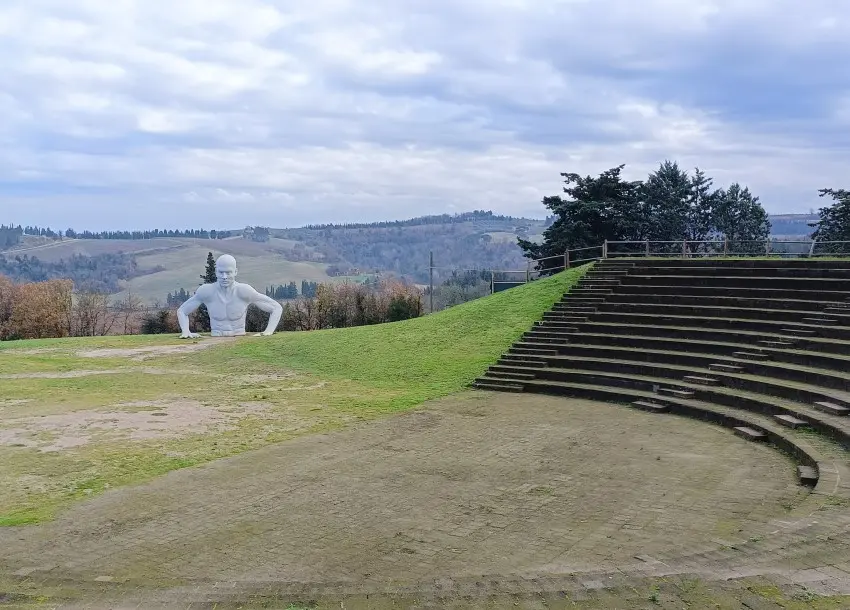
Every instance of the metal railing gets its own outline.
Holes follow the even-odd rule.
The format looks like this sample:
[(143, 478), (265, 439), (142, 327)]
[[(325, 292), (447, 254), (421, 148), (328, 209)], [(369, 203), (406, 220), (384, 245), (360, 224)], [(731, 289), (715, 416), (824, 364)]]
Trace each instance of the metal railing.
[[(491, 278), (491, 293), (527, 283), (546, 275), (588, 262), (617, 257), (680, 257), (684, 258), (719, 257), (745, 257), (766, 256), (782, 258), (835, 257), (850, 257), (850, 241), (782, 240), (740, 240), (719, 239), (715, 240), (605, 240), (602, 245), (565, 250), (564, 254), (529, 260), (526, 270), (495, 270)], [(524, 278), (514, 280), (494, 278), (496, 274), (524, 274)], [(557, 260), (558, 264), (548, 266), (547, 262)], [(630, 249), (623, 246), (635, 246)]]
[[(676, 240), (672, 241), (630, 240), (625, 241), (607, 240), (603, 243), (603, 259), (615, 256), (637, 256), (644, 257), (659, 256), (663, 257), (680, 256), (684, 258), (695, 257), (745, 257), (749, 256), (806, 257), (828, 256), (841, 257), (850, 256), (850, 241), (780, 240), (724, 240)], [(617, 246), (640, 246), (625, 251)]]
[[(540, 278), (588, 262), (612, 258), (641, 257), (680, 257), (684, 258), (735, 257), (775, 257), (779, 258), (850, 257), (850, 241), (780, 240), (775, 239), (759, 240), (742, 240), (717, 239), (709, 240), (606, 240), (601, 245), (568, 249), (562, 254), (529, 260), (525, 269), (473, 269), (490, 273), (490, 294), (525, 284)], [(442, 268), (434, 266), (431, 258), (432, 270)], [(430, 289), (433, 295), (433, 278)]]

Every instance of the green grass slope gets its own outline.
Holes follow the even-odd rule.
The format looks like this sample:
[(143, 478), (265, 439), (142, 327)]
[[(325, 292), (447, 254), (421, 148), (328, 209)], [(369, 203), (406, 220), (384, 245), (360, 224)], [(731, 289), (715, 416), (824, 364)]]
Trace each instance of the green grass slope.
[(279, 333), (271, 337), (244, 337), (224, 342), (179, 340), (175, 335), (98, 337), (7, 342), (0, 344), (0, 489), (0, 526), (31, 524), (50, 519), (67, 504), (119, 486), (146, 481), (174, 470), (198, 465), (304, 435), (323, 432), (404, 409), (465, 389), (585, 273), (582, 267), (421, 318), (384, 325), (312, 332)]
[(469, 384), (491, 364), (583, 276), (589, 266), (585, 265), (532, 283), (460, 305), (438, 313), (413, 320), (382, 325), (280, 335), (275, 341), (242, 343), (235, 350), (240, 356), (311, 372), (322, 377), (353, 380), (377, 389), (396, 389), (400, 394), (385, 406), (393, 410), (403, 408), (460, 390)]

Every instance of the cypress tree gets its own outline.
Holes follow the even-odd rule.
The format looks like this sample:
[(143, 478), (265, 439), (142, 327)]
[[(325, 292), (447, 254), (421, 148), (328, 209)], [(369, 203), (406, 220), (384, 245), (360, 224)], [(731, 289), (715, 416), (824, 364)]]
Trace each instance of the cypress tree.
[[(195, 323), (196, 329), (200, 332), (207, 332), (211, 331), (211, 326), (208, 309), (202, 304), (197, 310)], [(215, 261), (212, 252), (208, 252), (204, 274), (200, 275), (205, 284), (215, 283), (217, 280), (215, 269)]]

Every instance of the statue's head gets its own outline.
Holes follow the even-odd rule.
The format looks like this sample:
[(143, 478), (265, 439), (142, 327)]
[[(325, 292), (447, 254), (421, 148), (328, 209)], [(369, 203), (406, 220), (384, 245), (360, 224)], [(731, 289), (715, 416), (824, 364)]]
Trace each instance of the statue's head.
[(220, 286), (226, 288), (232, 285), (235, 281), (237, 270), (235, 258), (233, 256), (225, 254), (221, 256), (217, 259), (215, 267), (217, 280)]

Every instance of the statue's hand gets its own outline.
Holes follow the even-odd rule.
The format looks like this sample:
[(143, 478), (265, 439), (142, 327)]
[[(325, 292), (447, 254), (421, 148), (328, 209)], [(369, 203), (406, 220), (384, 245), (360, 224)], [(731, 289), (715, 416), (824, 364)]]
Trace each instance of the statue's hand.
[(190, 332), (188, 333), (184, 333), (179, 336), (179, 338), (183, 339), (188, 338), (199, 338), (202, 336), (201, 335), (197, 333)]

